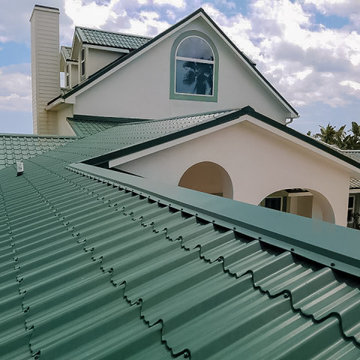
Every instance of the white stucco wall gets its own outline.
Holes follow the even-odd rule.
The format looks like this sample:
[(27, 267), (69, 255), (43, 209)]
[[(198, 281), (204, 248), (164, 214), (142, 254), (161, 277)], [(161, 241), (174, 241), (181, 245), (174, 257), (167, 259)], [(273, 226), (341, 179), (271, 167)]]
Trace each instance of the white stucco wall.
[[(135, 59), (122, 68), (77, 96), (74, 109), (74, 114), (80, 114), (104, 116), (146, 118), (163, 118), (180, 115), (233, 108), (241, 108), (248, 105), (252, 106), (255, 110), (281, 122), (285, 121), (289, 114), (286, 108), (262, 85), (260, 81), (244, 64), (238, 57), (224, 42), (203, 19), (197, 19), (149, 50), (148, 52)], [(181, 33), (190, 30), (201, 31), (210, 37), (216, 46), (219, 56), (218, 101), (213, 102), (174, 100), (169, 98), (170, 76), (170, 52), (174, 41)]]
[(188, 168), (199, 162), (210, 161), (220, 165), (226, 170), (230, 177), (233, 185), (233, 199), (257, 205), (268, 195), (280, 190), (295, 188), (309, 189), (315, 194), (323, 194), (315, 201), (314, 210), (318, 215), (318, 207), (322, 195), (331, 205), (335, 214), (335, 222), (340, 225), (346, 226), (346, 218), (348, 197), (349, 173), (345, 168), (295, 143), (259, 127), (249, 122), (244, 122), (203, 136), (127, 163), (119, 166), (119, 169), (163, 182), (177, 185), (181, 177)]

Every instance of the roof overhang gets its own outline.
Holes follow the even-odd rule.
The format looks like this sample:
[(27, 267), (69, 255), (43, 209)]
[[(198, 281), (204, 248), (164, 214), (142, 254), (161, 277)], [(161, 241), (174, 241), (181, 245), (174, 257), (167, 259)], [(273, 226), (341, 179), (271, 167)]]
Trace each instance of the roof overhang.
[(353, 177), (360, 178), (360, 164), (354, 160), (345, 156), (339, 152), (309, 137), (283, 125), (254, 111), (252, 108), (248, 107), (237, 111), (232, 111), (231, 113), (217, 119), (184, 130), (136, 145), (108, 154), (97, 159), (92, 159), (87, 162), (90, 164), (100, 164), (109, 168), (112, 168), (171, 147), (181, 144), (200, 137), (243, 122), (247, 121), (286, 140), (322, 157), (344, 169)]

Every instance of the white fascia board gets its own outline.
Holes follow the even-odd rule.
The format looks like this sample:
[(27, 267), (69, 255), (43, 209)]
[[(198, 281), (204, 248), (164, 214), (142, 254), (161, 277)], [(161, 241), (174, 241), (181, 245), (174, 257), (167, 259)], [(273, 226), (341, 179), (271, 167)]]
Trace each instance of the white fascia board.
[(360, 169), (359, 169), (352, 165), (323, 150), (320, 149), (296, 137), (291, 135), (284, 132), (253, 117), (249, 116), (251, 118), (250, 122), (281, 137), (306, 149), (321, 156), (322, 157), (327, 159), (337, 164), (343, 168), (345, 168), (349, 171), (351, 176), (357, 178), (360, 174)]
[(186, 26), (202, 15), (200, 12), (193, 17), (187, 21), (166, 34), (160, 37), (158, 40), (147, 46), (143, 49), (139, 51), (128, 59), (122, 62), (118, 65), (90, 83), (69, 97), (70, 98), (74, 98), (71, 103), (75, 103), (75, 97), (79, 95), (85, 91), (89, 88), (95, 85), (112, 74), (144, 54), (145, 53), (150, 50), (155, 46), (169, 37), (180, 29)]
[(88, 44), (84, 44), (84, 48), (96, 49), (100, 50), (116, 52), (122, 53), (126, 54), (130, 52), (128, 49), (117, 48), (113, 47), (105, 46), (96, 45)]
[(160, 151), (179, 145), (202, 136), (207, 135), (220, 130), (239, 123), (246, 120), (246, 116), (241, 116), (241, 117), (226, 123), (204, 130), (174, 140), (161, 144), (152, 147), (141, 151), (137, 152), (118, 158), (109, 161), (108, 166), (112, 168), (143, 157), (149, 155), (153, 154)]
[(233, 51), (236, 55), (245, 65), (261, 82), (277, 99), (290, 113), (292, 115), (291, 118), (297, 118), (300, 116), (294, 112), (284, 100), (279, 95), (274, 89), (270, 87), (268, 83), (260, 76), (257, 73), (254, 69), (248, 62), (244, 60), (238, 52), (229, 41), (225, 38), (221, 32), (220, 32), (215, 28), (213, 26), (207, 18), (203, 16), (203, 18), (208, 24), (218, 35)]

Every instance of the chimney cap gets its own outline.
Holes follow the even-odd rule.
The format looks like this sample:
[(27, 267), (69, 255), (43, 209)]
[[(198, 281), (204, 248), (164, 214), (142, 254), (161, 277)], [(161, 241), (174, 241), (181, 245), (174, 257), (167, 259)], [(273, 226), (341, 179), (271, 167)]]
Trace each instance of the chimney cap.
[(46, 6), (42, 5), (35, 4), (31, 15), (30, 20), (31, 21), (35, 10), (49, 12), (58, 13), (59, 15), (60, 11), (59, 8)]

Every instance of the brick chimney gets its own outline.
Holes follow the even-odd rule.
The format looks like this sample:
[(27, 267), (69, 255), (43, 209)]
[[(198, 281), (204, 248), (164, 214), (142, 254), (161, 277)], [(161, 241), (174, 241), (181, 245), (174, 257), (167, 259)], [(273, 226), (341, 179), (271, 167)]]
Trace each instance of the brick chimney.
[(54, 98), (60, 95), (59, 49), (59, 9), (40, 5), (35, 5), (30, 19), (31, 27), (31, 51), (32, 91), (33, 123), (33, 130), (35, 134), (56, 134), (56, 114), (45, 110), (47, 103)]

